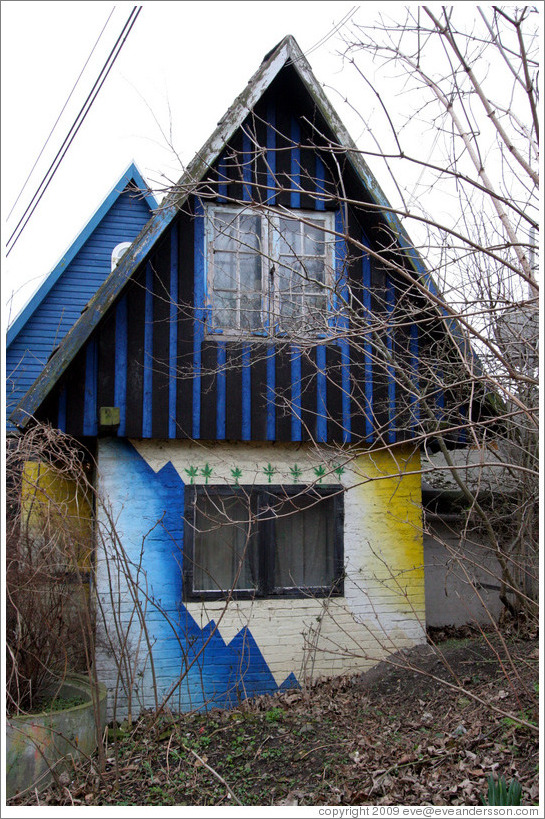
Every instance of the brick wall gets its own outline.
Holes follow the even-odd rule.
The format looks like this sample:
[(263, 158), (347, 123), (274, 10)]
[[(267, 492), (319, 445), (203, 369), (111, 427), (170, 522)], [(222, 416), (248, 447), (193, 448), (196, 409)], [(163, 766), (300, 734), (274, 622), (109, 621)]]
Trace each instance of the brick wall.
[[(98, 601), (104, 615), (98, 658), (99, 677), (118, 695), (118, 713), (155, 706), (155, 698), (175, 688), (170, 704), (173, 710), (234, 705), (242, 697), (305, 683), (308, 679), (367, 669), (392, 651), (424, 641), (424, 581), (418, 452), (409, 445), (399, 446), (393, 454), (340, 452), (301, 444), (204, 444), (181, 441), (124, 441), (104, 439), (99, 442), (99, 487), (112, 512), (99, 512), (97, 576)], [(296, 464), (299, 484), (340, 483), (346, 488), (344, 506), (344, 596), (327, 599), (266, 599), (233, 601), (185, 602), (182, 598), (184, 483), (267, 484), (269, 467), (273, 467), (272, 483), (294, 483), (293, 470)], [(108, 518), (114, 521), (125, 554), (113, 545)], [(136, 582), (141, 607), (135, 606), (136, 587), (126, 579), (129, 573)]]

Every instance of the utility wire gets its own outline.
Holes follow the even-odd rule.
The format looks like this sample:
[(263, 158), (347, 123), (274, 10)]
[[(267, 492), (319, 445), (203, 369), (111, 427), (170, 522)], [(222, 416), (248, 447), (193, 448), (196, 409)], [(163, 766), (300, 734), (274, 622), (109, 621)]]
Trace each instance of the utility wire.
[(358, 6), (354, 6), (346, 13), (344, 17), (317, 42), (308, 49), (305, 53), (306, 57), (323, 45), (349, 21), (360, 7)]
[(48, 143), (80, 80), (104, 32), (115, 9), (114, 6), (95, 43), (68, 96), (56, 120), (28, 175), (7, 217), (9, 219), (27, 185), (30, 178)]
[(12, 243), (6, 254), (6, 258), (15, 245), (42, 198), (94, 102), (125, 43), (142, 8), (134, 6), (132, 10), (93, 87), (58, 152), (34, 195), (14, 230), (8, 239), (6, 244)]

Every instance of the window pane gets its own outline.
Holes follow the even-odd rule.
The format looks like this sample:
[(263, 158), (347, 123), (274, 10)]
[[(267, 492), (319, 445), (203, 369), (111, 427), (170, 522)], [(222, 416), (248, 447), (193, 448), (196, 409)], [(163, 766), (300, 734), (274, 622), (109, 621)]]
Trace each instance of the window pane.
[(258, 562), (256, 529), (253, 523), (247, 499), (239, 496), (209, 495), (201, 494), (198, 498), (195, 519), (196, 530), (194, 544), (193, 591), (227, 591), (232, 588), (250, 590), (255, 590), (258, 586)]
[(245, 253), (240, 255), (240, 285), (242, 293), (248, 290), (253, 291), (261, 291), (261, 257), (256, 254)]
[(213, 243), (216, 250), (234, 249), (235, 242), (237, 235), (237, 218), (236, 214), (228, 213), (223, 213), (215, 211), (213, 215)]
[(238, 320), (237, 315), (237, 308), (236, 295), (232, 293), (221, 291), (214, 291), (212, 295), (212, 323), (215, 328), (228, 329), (236, 329)]
[(305, 225), (303, 227), (303, 252), (305, 255), (320, 256), (325, 256), (325, 234), (323, 229), (324, 225), (323, 221), (319, 222), (320, 227), (312, 227)]
[(285, 294), (280, 303), (280, 314), (279, 318), (281, 327), (283, 330), (294, 329), (302, 323), (302, 310), (301, 299), (289, 294)]
[(307, 288), (312, 289), (318, 289), (325, 284), (325, 263), (323, 259), (310, 258), (304, 260), (304, 267), (306, 278)]
[(240, 228), (239, 239), (241, 251), (248, 248), (253, 248), (257, 250), (261, 250), (261, 220), (259, 216), (253, 215), (241, 215), (239, 222)]
[(335, 524), (334, 515), (334, 499), (330, 497), (320, 499), (295, 497), (284, 503), (277, 511), (277, 517), (274, 524), (275, 530), (275, 571), (274, 584), (276, 588), (329, 586), (335, 580), (334, 539)]
[(284, 264), (280, 264), (277, 269), (276, 282), (276, 286), (279, 291), (290, 290), (291, 288), (292, 279), (294, 272), (290, 266), (289, 261), (286, 257), (282, 257), (280, 262), (285, 262)]
[(301, 251), (300, 226), (300, 222), (297, 220), (285, 218), (278, 219), (278, 250), (279, 254), (289, 254), (292, 258), (300, 255)]
[(309, 331), (320, 332), (326, 332), (328, 327), (328, 322), (327, 299), (325, 296), (310, 294), (305, 294), (305, 305), (304, 309), (305, 321), (305, 329)]
[(261, 329), (263, 325), (261, 313), (261, 298), (260, 294), (250, 294), (248, 295), (241, 295), (240, 300), (240, 325), (241, 329), (253, 331)]
[(224, 252), (214, 252), (213, 289), (228, 289), (237, 290), (236, 264), (236, 254)]

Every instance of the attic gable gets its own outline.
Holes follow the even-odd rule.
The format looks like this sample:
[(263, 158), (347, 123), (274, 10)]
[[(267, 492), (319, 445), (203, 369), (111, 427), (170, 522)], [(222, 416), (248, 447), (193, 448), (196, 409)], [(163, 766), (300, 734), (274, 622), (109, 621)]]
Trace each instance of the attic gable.
[[(427, 302), (426, 278), (417, 273), (422, 264), (390, 209), (379, 204), (383, 198), (292, 38), (286, 38), (266, 59), (173, 190), (102, 286), (12, 416), (22, 428), (37, 411), (75, 436), (97, 435), (101, 408), (119, 408), (119, 425), (110, 432), (131, 437), (182, 437), (246, 440), (357, 440), (394, 442), (414, 433), (418, 417), (413, 398), (418, 352), (418, 329), (413, 312)], [(273, 345), (224, 344), (229, 339), (211, 338), (207, 300), (207, 204), (230, 203), (250, 207), (271, 234), (278, 215), (300, 209), (303, 223), (316, 224), (312, 213), (332, 211), (328, 229), (333, 247), (336, 298), (355, 298), (358, 305), (359, 338), (344, 317), (323, 340), (303, 341), (303, 349), (277, 337)], [(397, 386), (385, 360), (393, 352), (402, 364), (403, 386)], [(373, 364), (373, 347), (361, 334), (369, 336), (375, 325), (385, 356)], [(401, 321), (395, 338), (387, 329), (402, 308), (414, 317)], [(226, 414), (226, 395), (235, 410)]]
[[(49, 393), (53, 386), (88, 338), (104, 314), (115, 301), (138, 266), (143, 262), (159, 237), (163, 234), (196, 189), (242, 123), (283, 69), (288, 67), (295, 71), (307, 95), (341, 148), (346, 149), (346, 157), (353, 171), (365, 185), (372, 201), (381, 206), (388, 207), (388, 203), (371, 173), (359, 154), (336, 113), (323, 92), (302, 52), (292, 36), (287, 36), (262, 63), (246, 87), (220, 121), (217, 128), (189, 165), (185, 173), (117, 267), (90, 302), (87, 310), (64, 340), (59, 351), (46, 366), (12, 417), (13, 423), (23, 427)], [(387, 212), (386, 217), (398, 237), (404, 238), (405, 234), (395, 214)], [(425, 270), (416, 253), (411, 251), (410, 262), (424, 275)], [(411, 246), (407, 236), (406, 245)]]

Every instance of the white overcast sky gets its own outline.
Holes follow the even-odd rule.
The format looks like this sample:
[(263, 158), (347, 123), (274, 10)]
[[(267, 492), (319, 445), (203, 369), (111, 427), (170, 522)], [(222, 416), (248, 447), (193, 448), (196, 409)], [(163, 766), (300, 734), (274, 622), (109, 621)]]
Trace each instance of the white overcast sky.
[[(371, 89), (342, 60), (344, 26), (338, 34), (333, 29), (354, 10), (354, 21), (369, 24), (380, 13), (402, 20), (403, 7), (417, 3), (353, 2), (342, 0), (267, 1), (159, 0), (146, 2), (110, 74), (34, 214), (2, 268), (2, 327), (12, 321), (79, 233), (133, 160), (152, 187), (181, 177), (180, 159), (186, 165), (214, 130), (217, 123), (268, 53), (288, 33), (295, 37), (357, 145), (376, 151), (375, 140), (392, 140), (384, 115)], [(5, 244), (50, 165), (90, 91), (134, 4), (81, 0), (69, 2), (33, 2), (29, 0), (1, 0), (2, 73), (2, 231)], [(363, 54), (359, 64), (367, 79), (378, 87), (386, 103), (398, 117), (403, 117), (403, 106), (418, 105), (419, 100), (399, 91), (394, 70), (377, 80), (370, 56)], [(61, 118), (11, 216), (10, 211), (108, 17), (109, 22)], [(412, 123), (411, 145), (426, 159), (437, 146), (438, 131), (423, 123), (420, 130), (418, 116)], [(392, 202), (397, 195), (386, 169), (378, 159), (369, 158), (369, 165)], [(411, 182), (409, 164), (397, 176), (418, 195), (419, 169)], [(460, 14), (475, 19), (477, 3), (454, 3)], [(449, 210), (447, 196), (433, 204), (435, 216)], [(414, 240), (417, 229), (413, 223), (408, 230)]]
[[(3, 263), (2, 300), (4, 323), (12, 321), (133, 160), (151, 185), (180, 178), (181, 169), (163, 134), (172, 134), (172, 142), (184, 164), (192, 158), (268, 52), (289, 32), (306, 52), (328, 34), (357, 4), (340, 0), (304, 2), (202, 2), (146, 2), (116, 63), (48, 189), (10, 255)], [(16, 225), (73, 122), (134, 4), (105, 2), (31, 2), (3, 0), (2, 10), (2, 208), (4, 244)], [(318, 80), (347, 94), (336, 35), (308, 55)], [(111, 19), (67, 107), (10, 218), (9, 213), (111, 10)], [(343, 117), (341, 97), (329, 91), (330, 98)]]

